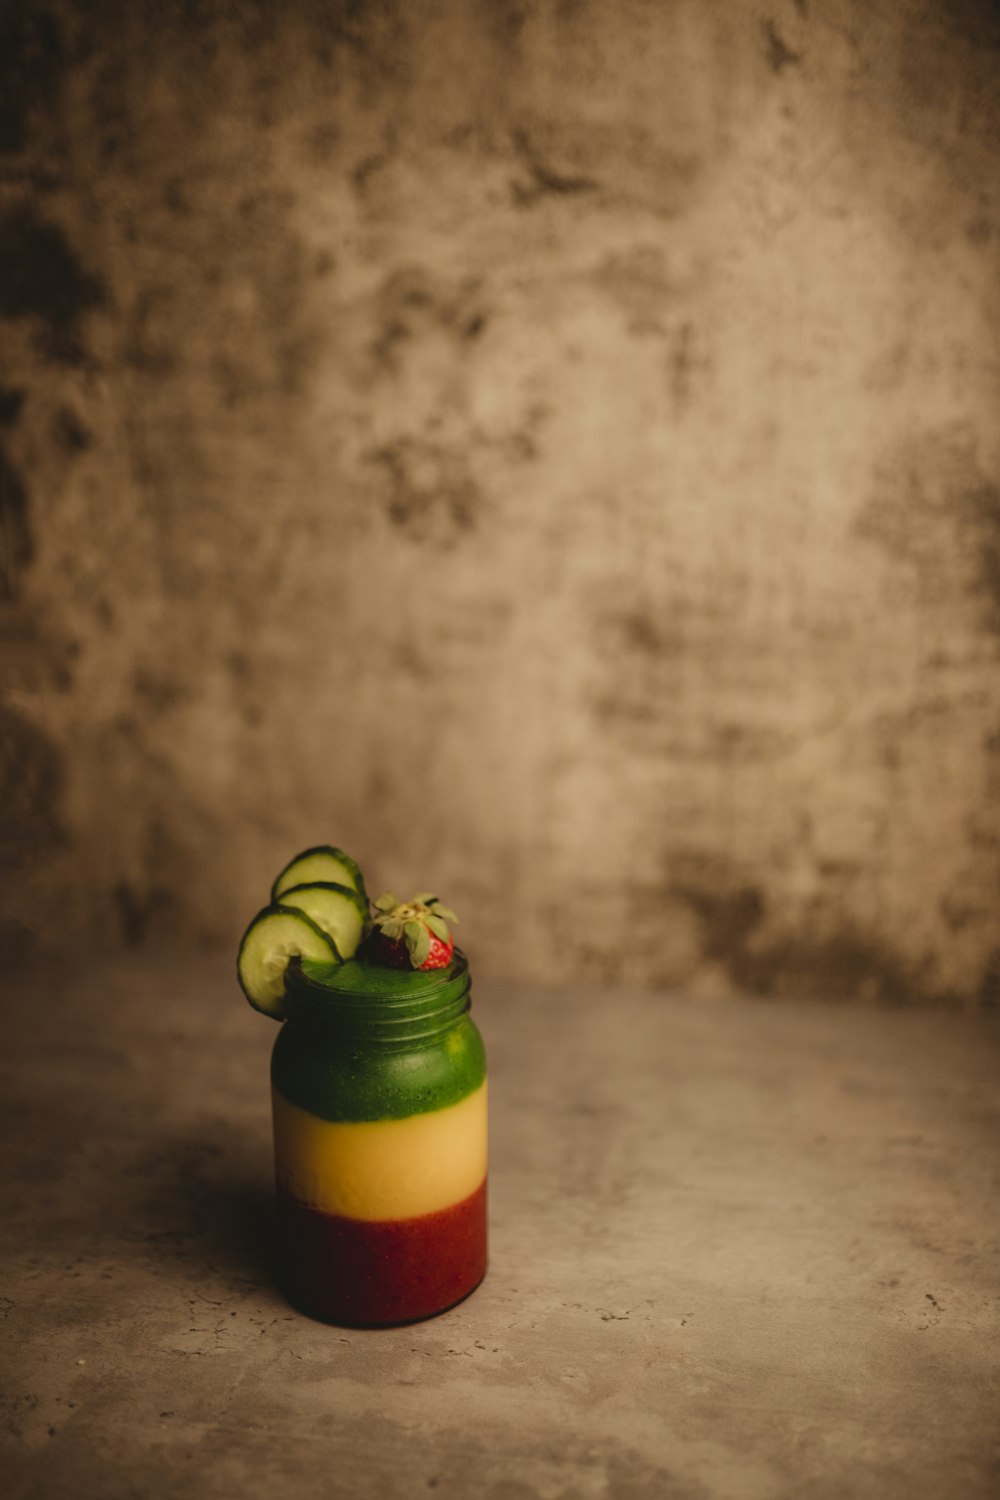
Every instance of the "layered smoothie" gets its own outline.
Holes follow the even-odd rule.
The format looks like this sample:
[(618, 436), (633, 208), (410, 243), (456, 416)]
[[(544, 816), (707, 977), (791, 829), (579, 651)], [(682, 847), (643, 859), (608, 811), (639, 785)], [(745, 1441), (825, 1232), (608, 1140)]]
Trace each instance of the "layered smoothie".
[[(469, 1013), (470, 981), (465, 955), (454, 948), (443, 917), (422, 935), (413, 933), (423, 911), (437, 917), (435, 897), (416, 898), (405, 905), (387, 897), (374, 905), (352, 959), (320, 952), (310, 933), (278, 963), (282, 990), (268, 1011), (286, 1018), (272, 1053), (272, 1094), (282, 1283), (290, 1300), (315, 1318), (352, 1325), (381, 1325), (413, 1321), (443, 1311), (468, 1295), (485, 1275), (487, 1255), (487, 1085), (484, 1046)], [(283, 944), (295, 947), (295, 935), (281, 928)]]

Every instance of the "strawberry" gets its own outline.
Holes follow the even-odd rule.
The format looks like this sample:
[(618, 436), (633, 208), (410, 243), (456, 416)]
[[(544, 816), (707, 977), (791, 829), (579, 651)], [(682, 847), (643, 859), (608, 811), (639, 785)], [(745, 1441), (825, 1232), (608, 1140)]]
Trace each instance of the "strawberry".
[(424, 892), (401, 904), (394, 894), (388, 893), (375, 900), (369, 941), (371, 954), (379, 962), (393, 967), (429, 970), (446, 967), (451, 961), (455, 949), (448, 922), (458, 921), (454, 912), (441, 904), (435, 895)]

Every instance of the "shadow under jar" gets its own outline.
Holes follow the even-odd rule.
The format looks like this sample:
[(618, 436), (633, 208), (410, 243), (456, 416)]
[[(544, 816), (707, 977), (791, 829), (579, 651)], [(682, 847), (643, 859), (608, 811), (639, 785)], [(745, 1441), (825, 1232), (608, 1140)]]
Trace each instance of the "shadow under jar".
[(470, 1011), (470, 980), (465, 956), (457, 952), (448, 969), (405, 972), (353, 961), (338, 965), (293, 960), (286, 975), (287, 1019), (274, 1046), (271, 1069), (281, 1274), (285, 1295), (301, 1310), (323, 1321), (349, 1325), (388, 1325), (415, 1321), (442, 1312), (467, 1296), (483, 1278), (487, 1263), (487, 1093), (485, 1052)]

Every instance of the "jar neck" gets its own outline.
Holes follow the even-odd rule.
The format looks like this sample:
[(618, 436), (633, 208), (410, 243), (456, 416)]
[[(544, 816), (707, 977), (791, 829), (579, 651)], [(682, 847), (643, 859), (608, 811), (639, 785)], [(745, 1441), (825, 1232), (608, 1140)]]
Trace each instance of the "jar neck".
[(424, 1044), (448, 1030), (471, 1008), (471, 983), (464, 955), (458, 955), (448, 969), (432, 975), (421, 975), (419, 989), (414, 984), (417, 975), (401, 973), (398, 985), (390, 984), (377, 994), (367, 987), (355, 989), (323, 983), (304, 973), (300, 961), (293, 958), (286, 972), (286, 1000), (288, 1021), (299, 1028), (321, 1033), (327, 1038), (384, 1048), (400, 1048)]

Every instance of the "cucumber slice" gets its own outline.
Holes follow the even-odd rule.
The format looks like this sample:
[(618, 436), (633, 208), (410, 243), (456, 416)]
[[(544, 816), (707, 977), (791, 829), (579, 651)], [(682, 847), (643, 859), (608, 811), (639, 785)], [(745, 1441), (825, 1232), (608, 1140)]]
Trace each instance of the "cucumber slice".
[(363, 878), (359, 866), (350, 856), (334, 846), (315, 846), (301, 852), (279, 873), (272, 888), (271, 899), (276, 902), (284, 892), (298, 885), (320, 883), (336, 883), (354, 890), (367, 902)]
[(237, 976), (245, 995), (254, 1008), (278, 1020), (284, 1019), (285, 972), (290, 958), (296, 956), (336, 963), (340, 958), (335, 942), (301, 909), (275, 904), (263, 909), (249, 925), (240, 943), (237, 961)]
[(340, 956), (345, 960), (353, 957), (361, 940), (367, 919), (367, 904), (357, 891), (335, 882), (324, 881), (304, 883), (282, 891), (281, 905), (296, 908), (306, 913), (318, 927), (332, 939)]

